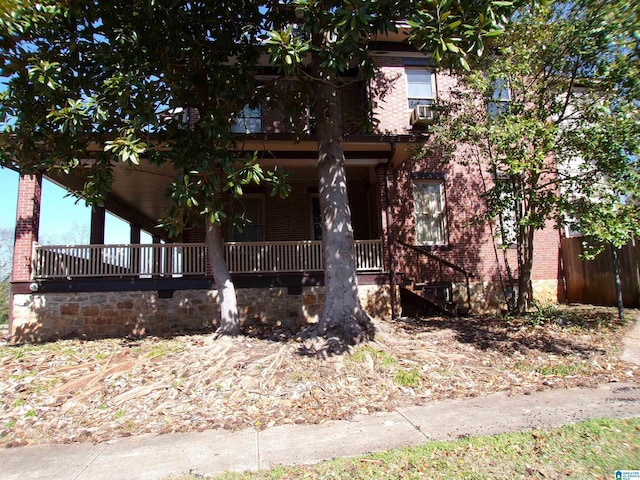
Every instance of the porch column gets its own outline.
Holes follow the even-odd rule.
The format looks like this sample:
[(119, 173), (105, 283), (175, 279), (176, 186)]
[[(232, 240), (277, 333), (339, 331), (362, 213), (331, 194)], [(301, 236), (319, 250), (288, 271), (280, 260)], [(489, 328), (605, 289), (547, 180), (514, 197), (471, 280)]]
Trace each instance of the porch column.
[(379, 220), (380, 228), (379, 236), (383, 239), (383, 243), (387, 246), (388, 225), (387, 221), (388, 219), (387, 210), (388, 208), (386, 182), (386, 165), (381, 163), (375, 166), (375, 170), (378, 182), (377, 187), (378, 194), (377, 197), (376, 206), (380, 216)]
[(389, 274), (390, 292), (391, 308), (392, 318), (398, 317), (398, 300), (396, 293), (395, 259), (394, 244), (394, 233), (392, 230), (393, 218), (390, 210), (391, 206), (390, 193), (390, 180), (389, 163), (376, 165), (375, 169), (378, 181), (378, 189), (379, 193), (378, 198), (380, 209), (381, 238), (383, 239), (384, 255), (386, 257)]
[(30, 293), (31, 289), (26, 285), (32, 278), (34, 244), (38, 242), (40, 210), (41, 205), (42, 177), (39, 173), (34, 175), (21, 175), (19, 179), (16, 215), (16, 225), (14, 237), (13, 259), (11, 277), (11, 294), (9, 300), (9, 312), (8, 316), (9, 336), (14, 337), (14, 295)]
[(14, 243), (12, 271), (12, 283), (31, 281), (34, 244), (38, 241), (41, 200), (42, 175), (36, 175), (21, 175), (19, 180)]
[[(152, 258), (153, 265), (153, 272), (155, 277), (159, 276), (161, 269), (161, 251), (157, 248), (153, 248), (153, 260)], [(159, 245), (161, 242), (161, 238), (156, 235), (152, 235), (152, 241), (153, 245)]]
[(105, 222), (105, 218), (106, 212), (105, 207), (96, 206), (92, 206), (91, 211), (90, 238), (90, 244), (95, 245), (104, 245)]
[(130, 224), (130, 243), (136, 245), (136, 244), (140, 244), (141, 240), (141, 226), (138, 224)]
[[(106, 212), (104, 207), (96, 206), (92, 206), (91, 209), (90, 234), (90, 245), (104, 245), (105, 217)], [(104, 267), (101, 248), (90, 248), (90, 261), (89, 270), (92, 275), (100, 276), (103, 271)]]
[(132, 246), (131, 250), (130, 263), (130, 269), (132, 274), (137, 275), (140, 273), (140, 250), (134, 246), (140, 245), (141, 239), (141, 226), (138, 224), (130, 224), (130, 243)]

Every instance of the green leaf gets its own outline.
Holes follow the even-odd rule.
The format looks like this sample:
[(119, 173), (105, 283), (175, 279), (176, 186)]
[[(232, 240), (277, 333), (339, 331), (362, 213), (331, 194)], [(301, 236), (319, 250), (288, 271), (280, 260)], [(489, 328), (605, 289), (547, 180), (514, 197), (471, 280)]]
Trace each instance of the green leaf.
[(504, 30), (499, 29), (497, 30), (492, 30), (482, 34), (483, 37), (487, 38), (500, 36), (500, 35), (504, 34)]
[(448, 50), (454, 53), (458, 53), (460, 50), (455, 44), (451, 43), (446, 43), (446, 46)]

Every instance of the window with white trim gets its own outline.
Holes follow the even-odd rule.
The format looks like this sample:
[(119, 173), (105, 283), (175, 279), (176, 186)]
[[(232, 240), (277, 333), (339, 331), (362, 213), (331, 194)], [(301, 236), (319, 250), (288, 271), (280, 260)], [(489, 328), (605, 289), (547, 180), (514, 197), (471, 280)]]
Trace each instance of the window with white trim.
[(447, 243), (444, 179), (437, 179), (435, 180), (414, 180), (413, 185), (414, 215), (415, 224), (416, 242), (417, 245), (441, 245)]
[(493, 82), (493, 91), (491, 100), (487, 105), (487, 113), (490, 117), (494, 117), (500, 114), (505, 113), (511, 100), (511, 92), (507, 79), (497, 78)]
[(411, 111), (418, 105), (430, 105), (434, 103), (435, 95), (433, 76), (433, 72), (423, 67), (421, 68), (407, 68), (405, 70), (407, 81), (408, 103), (408, 107)]

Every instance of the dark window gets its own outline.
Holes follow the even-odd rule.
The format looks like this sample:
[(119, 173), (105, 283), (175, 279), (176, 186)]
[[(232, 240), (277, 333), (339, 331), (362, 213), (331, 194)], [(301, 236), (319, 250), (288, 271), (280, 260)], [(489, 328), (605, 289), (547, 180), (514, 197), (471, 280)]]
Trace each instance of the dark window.
[(322, 216), (320, 208), (319, 200), (319, 196), (312, 196), (312, 230), (313, 240), (322, 240)]
[(264, 199), (262, 195), (251, 196), (248, 194), (238, 200), (234, 208), (236, 215), (241, 216), (245, 219), (247, 223), (241, 227), (242, 232), (235, 228), (231, 232), (231, 241), (238, 242), (251, 242), (264, 241)]

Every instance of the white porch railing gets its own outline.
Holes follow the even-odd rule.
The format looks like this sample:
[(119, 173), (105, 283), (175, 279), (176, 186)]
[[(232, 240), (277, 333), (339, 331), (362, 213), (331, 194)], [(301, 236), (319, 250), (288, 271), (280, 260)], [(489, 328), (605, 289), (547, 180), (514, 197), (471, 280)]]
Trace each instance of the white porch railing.
[(36, 246), (34, 260), (34, 277), (43, 279), (52, 278), (76, 278), (138, 276), (142, 277), (163, 276), (204, 275), (206, 271), (206, 249), (204, 244), (179, 244), (146, 244), (142, 245), (130, 244), (104, 245), (70, 245)]
[[(207, 274), (207, 254), (206, 245), (201, 243), (175, 243), (171, 244), (160, 244), (78, 245), (72, 246), (58, 245), (48, 246), (36, 245), (34, 256), (34, 278), (39, 279), (137, 276), (143, 278), (156, 277), (180, 277), (190, 275), (202, 276)], [(225, 243), (225, 253), (229, 270), (233, 273), (272, 273), (315, 272), (324, 270), (321, 241), (300, 241), (296, 242), (235, 242)], [(356, 263), (358, 271), (381, 272), (383, 268), (381, 240), (361, 240), (355, 242)]]

